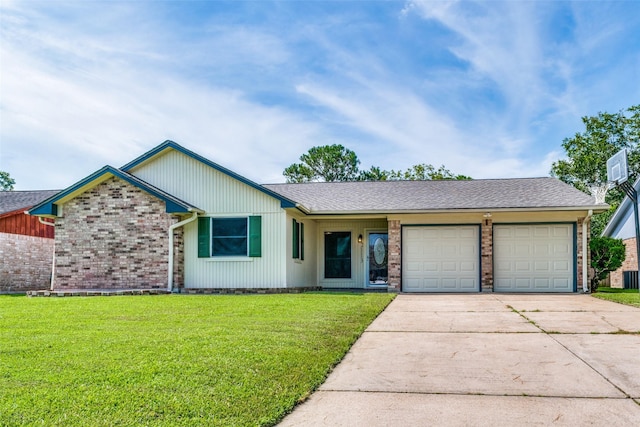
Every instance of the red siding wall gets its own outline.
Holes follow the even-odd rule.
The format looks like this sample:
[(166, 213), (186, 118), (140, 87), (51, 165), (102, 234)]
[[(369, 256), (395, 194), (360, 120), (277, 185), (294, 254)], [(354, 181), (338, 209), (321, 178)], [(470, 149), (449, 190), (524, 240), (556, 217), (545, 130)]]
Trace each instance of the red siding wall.
[(8, 212), (0, 217), (0, 233), (18, 234), (37, 237), (54, 238), (54, 227), (45, 225), (39, 222), (37, 217), (25, 214), (22, 209), (21, 211)]

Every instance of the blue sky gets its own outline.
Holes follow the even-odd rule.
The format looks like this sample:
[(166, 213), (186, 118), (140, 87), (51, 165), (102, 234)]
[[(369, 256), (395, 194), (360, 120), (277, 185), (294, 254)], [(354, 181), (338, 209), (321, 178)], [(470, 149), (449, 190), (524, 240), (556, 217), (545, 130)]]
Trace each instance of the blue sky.
[(428, 1), (77, 1), (67, 2), (0, 0), (0, 170), (8, 171), (17, 182), (17, 190), (65, 188), (107, 164), (119, 167), (169, 138), (259, 183), (283, 182), (282, 170), (312, 146), (339, 143), (357, 152), (364, 170), (373, 165), (388, 169), (404, 169), (416, 163), (428, 163), (476, 178), (547, 176), (552, 162), (562, 157), (561, 140), (583, 130), (581, 117), (602, 111), (615, 112), (640, 103), (640, 1)]

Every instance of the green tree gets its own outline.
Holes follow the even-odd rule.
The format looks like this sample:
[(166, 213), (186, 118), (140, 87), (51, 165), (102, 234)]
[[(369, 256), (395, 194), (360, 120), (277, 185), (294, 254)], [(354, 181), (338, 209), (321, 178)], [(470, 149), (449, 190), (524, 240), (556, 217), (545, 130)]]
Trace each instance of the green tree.
[[(636, 179), (640, 170), (640, 105), (635, 105), (625, 110), (615, 113), (600, 112), (595, 116), (586, 116), (581, 119), (586, 127), (584, 131), (564, 140), (562, 146), (566, 154), (566, 159), (556, 161), (552, 164), (551, 175), (556, 177), (563, 181), (588, 194), (593, 194), (597, 191), (604, 191), (608, 186), (606, 168), (607, 159), (623, 148), (628, 148), (629, 172), (631, 181)], [(598, 236), (602, 231), (613, 213), (624, 197), (624, 193), (617, 189), (611, 189), (607, 192), (605, 200), (611, 207), (609, 211), (595, 217), (592, 222), (592, 236)]]
[(10, 191), (14, 189), (15, 181), (12, 177), (11, 179), (9, 172), (0, 171), (0, 191)]
[(591, 288), (592, 292), (596, 291), (600, 281), (605, 279), (611, 271), (618, 269), (622, 264), (625, 259), (625, 246), (622, 239), (616, 239), (602, 236), (604, 237), (592, 237), (590, 241), (591, 261), (591, 266), (594, 270), (594, 276), (592, 279)]
[(355, 153), (341, 145), (335, 144), (331, 145), (313, 147), (305, 154), (300, 157), (301, 163), (295, 163), (286, 168), (283, 173), (288, 182), (295, 183), (314, 181), (324, 181), (328, 182), (343, 181), (354, 181), (359, 179), (359, 171), (358, 166), (360, 162)]
[(315, 181), (335, 182), (340, 181), (375, 181), (398, 180), (471, 180), (468, 176), (455, 174), (443, 166), (436, 168), (429, 164), (417, 164), (403, 171), (386, 170), (374, 165), (368, 170), (359, 170), (358, 166), (360, 162), (355, 152), (340, 145), (315, 146), (300, 157), (301, 163), (295, 163), (285, 168), (283, 174), (289, 183), (297, 183)]
[(433, 165), (424, 163), (415, 165), (403, 171), (399, 171), (391, 170), (388, 175), (389, 175), (388, 179), (393, 180), (470, 180), (471, 178), (467, 176), (454, 174), (454, 173), (447, 169), (442, 164), (437, 170)]
[(359, 180), (364, 181), (385, 181), (390, 179), (390, 172), (382, 169), (376, 166), (372, 166), (368, 171), (360, 171)]

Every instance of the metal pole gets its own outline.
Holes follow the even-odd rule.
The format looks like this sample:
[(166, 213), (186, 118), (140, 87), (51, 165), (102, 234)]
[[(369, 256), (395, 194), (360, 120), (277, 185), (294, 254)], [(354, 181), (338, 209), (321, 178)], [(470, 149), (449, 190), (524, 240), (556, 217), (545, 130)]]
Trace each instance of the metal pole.
[(636, 236), (636, 252), (638, 271), (638, 281), (639, 283), (638, 290), (640, 294), (640, 224), (639, 219), (638, 198), (638, 194), (633, 185), (632, 185), (627, 182), (619, 185), (625, 192), (632, 202), (634, 209), (635, 226)]

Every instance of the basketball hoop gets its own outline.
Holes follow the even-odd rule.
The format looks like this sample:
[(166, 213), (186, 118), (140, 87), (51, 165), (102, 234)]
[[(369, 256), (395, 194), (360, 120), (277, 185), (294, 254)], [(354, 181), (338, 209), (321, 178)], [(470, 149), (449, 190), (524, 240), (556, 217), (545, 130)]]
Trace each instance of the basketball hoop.
[(593, 184), (589, 185), (589, 190), (591, 194), (594, 198), (596, 204), (604, 204), (606, 195), (608, 191), (614, 185), (611, 183), (606, 183), (602, 184)]

